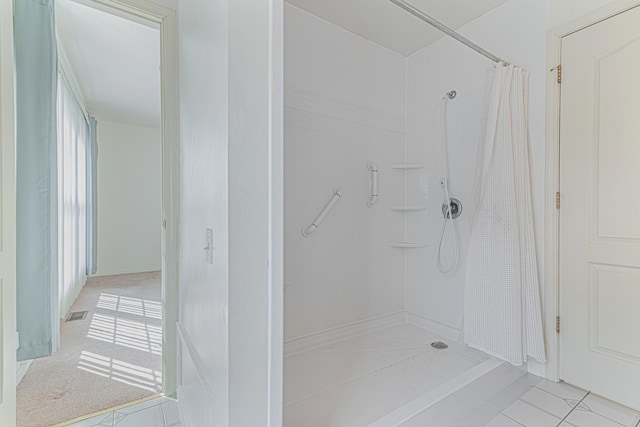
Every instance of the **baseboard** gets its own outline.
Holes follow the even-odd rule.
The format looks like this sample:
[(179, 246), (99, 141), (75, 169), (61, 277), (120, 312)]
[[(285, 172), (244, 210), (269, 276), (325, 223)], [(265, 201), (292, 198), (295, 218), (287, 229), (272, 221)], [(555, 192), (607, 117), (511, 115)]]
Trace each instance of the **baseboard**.
[(95, 278), (107, 278), (111, 276), (119, 276), (142, 275), (146, 275), (154, 273), (160, 273), (162, 268), (155, 268), (150, 270), (145, 269), (141, 270), (137, 269), (133, 271), (122, 271), (118, 270), (114, 271), (102, 271), (98, 272), (88, 277)]
[(547, 363), (539, 362), (534, 359), (529, 358), (527, 365), (527, 368), (528, 372), (534, 375), (544, 378), (546, 377), (546, 367)]
[(456, 341), (460, 338), (460, 330), (452, 327), (410, 312), (406, 312), (407, 316), (408, 322), (417, 326), (431, 331), (443, 337), (451, 340)]
[(16, 386), (19, 385), (22, 380), (33, 362), (33, 359), (29, 359), (31, 360), (18, 361), (16, 367)]
[(75, 291), (73, 298), (69, 301), (63, 302), (63, 306), (60, 309), (59, 315), (61, 320), (65, 320), (71, 308), (86, 285), (88, 278), (86, 275), (83, 275), (80, 281), (81, 283), (80, 287)]
[(198, 355), (188, 333), (179, 321), (177, 324), (177, 333), (181, 349), (181, 368), (180, 383), (177, 389), (179, 410), (184, 427), (213, 427), (213, 418), (214, 400), (212, 388), (208, 382), (204, 374), (204, 366)]
[(390, 326), (407, 322), (407, 312), (399, 312), (375, 317), (350, 323), (311, 334), (286, 340), (284, 344), (284, 355), (285, 357), (316, 348), (353, 336)]

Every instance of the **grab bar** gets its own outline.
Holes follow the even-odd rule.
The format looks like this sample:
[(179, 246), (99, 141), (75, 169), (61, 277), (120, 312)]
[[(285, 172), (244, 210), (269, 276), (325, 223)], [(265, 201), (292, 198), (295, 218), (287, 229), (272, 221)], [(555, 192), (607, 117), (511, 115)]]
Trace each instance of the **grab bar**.
[(342, 195), (341, 189), (336, 187), (333, 191), (333, 195), (331, 198), (321, 211), (309, 226), (302, 228), (302, 236), (307, 237), (317, 229), (324, 219), (328, 213), (338, 201)]
[(377, 201), (379, 194), (379, 184), (378, 179), (379, 171), (377, 166), (374, 162), (369, 162), (367, 166), (368, 169), (371, 173), (371, 194), (367, 201), (367, 206), (371, 208)]

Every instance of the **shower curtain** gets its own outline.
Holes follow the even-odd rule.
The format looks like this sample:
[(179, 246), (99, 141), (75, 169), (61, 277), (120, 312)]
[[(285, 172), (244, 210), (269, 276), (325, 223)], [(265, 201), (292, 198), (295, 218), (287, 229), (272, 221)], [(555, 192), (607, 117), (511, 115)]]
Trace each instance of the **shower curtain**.
[(522, 365), (529, 356), (543, 363), (545, 357), (533, 223), (530, 181), (528, 127), (528, 73), (523, 69), (510, 65), (496, 65), (488, 94), (487, 119), (483, 142), (479, 150), (474, 195), (475, 201), (466, 267), (464, 313), (464, 339), (467, 344), (518, 366)]

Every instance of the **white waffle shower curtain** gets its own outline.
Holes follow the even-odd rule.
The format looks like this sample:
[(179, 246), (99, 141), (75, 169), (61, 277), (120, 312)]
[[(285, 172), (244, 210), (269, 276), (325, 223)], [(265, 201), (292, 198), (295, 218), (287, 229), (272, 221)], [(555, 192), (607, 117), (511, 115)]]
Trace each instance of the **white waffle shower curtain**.
[(475, 201), (467, 259), (464, 316), (464, 339), (467, 344), (518, 366), (522, 365), (529, 356), (543, 363), (545, 357), (533, 223), (530, 181), (528, 119), (528, 73), (523, 69), (510, 65), (496, 65), (488, 94), (487, 120), (483, 144), (479, 151), (474, 195)]

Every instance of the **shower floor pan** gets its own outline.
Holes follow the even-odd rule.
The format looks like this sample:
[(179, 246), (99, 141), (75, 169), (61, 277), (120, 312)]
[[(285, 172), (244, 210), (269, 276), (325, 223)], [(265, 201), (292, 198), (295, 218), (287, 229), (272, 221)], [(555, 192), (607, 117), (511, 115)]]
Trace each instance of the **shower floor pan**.
[[(365, 426), (388, 427), (401, 425), (412, 417), (499, 366), (501, 362), (483, 353), (442, 337), (409, 323), (405, 323), (380, 329), (285, 357), (284, 400), (284, 427), (350, 427)], [(430, 344), (441, 340), (449, 345), (447, 349), (436, 349)]]

